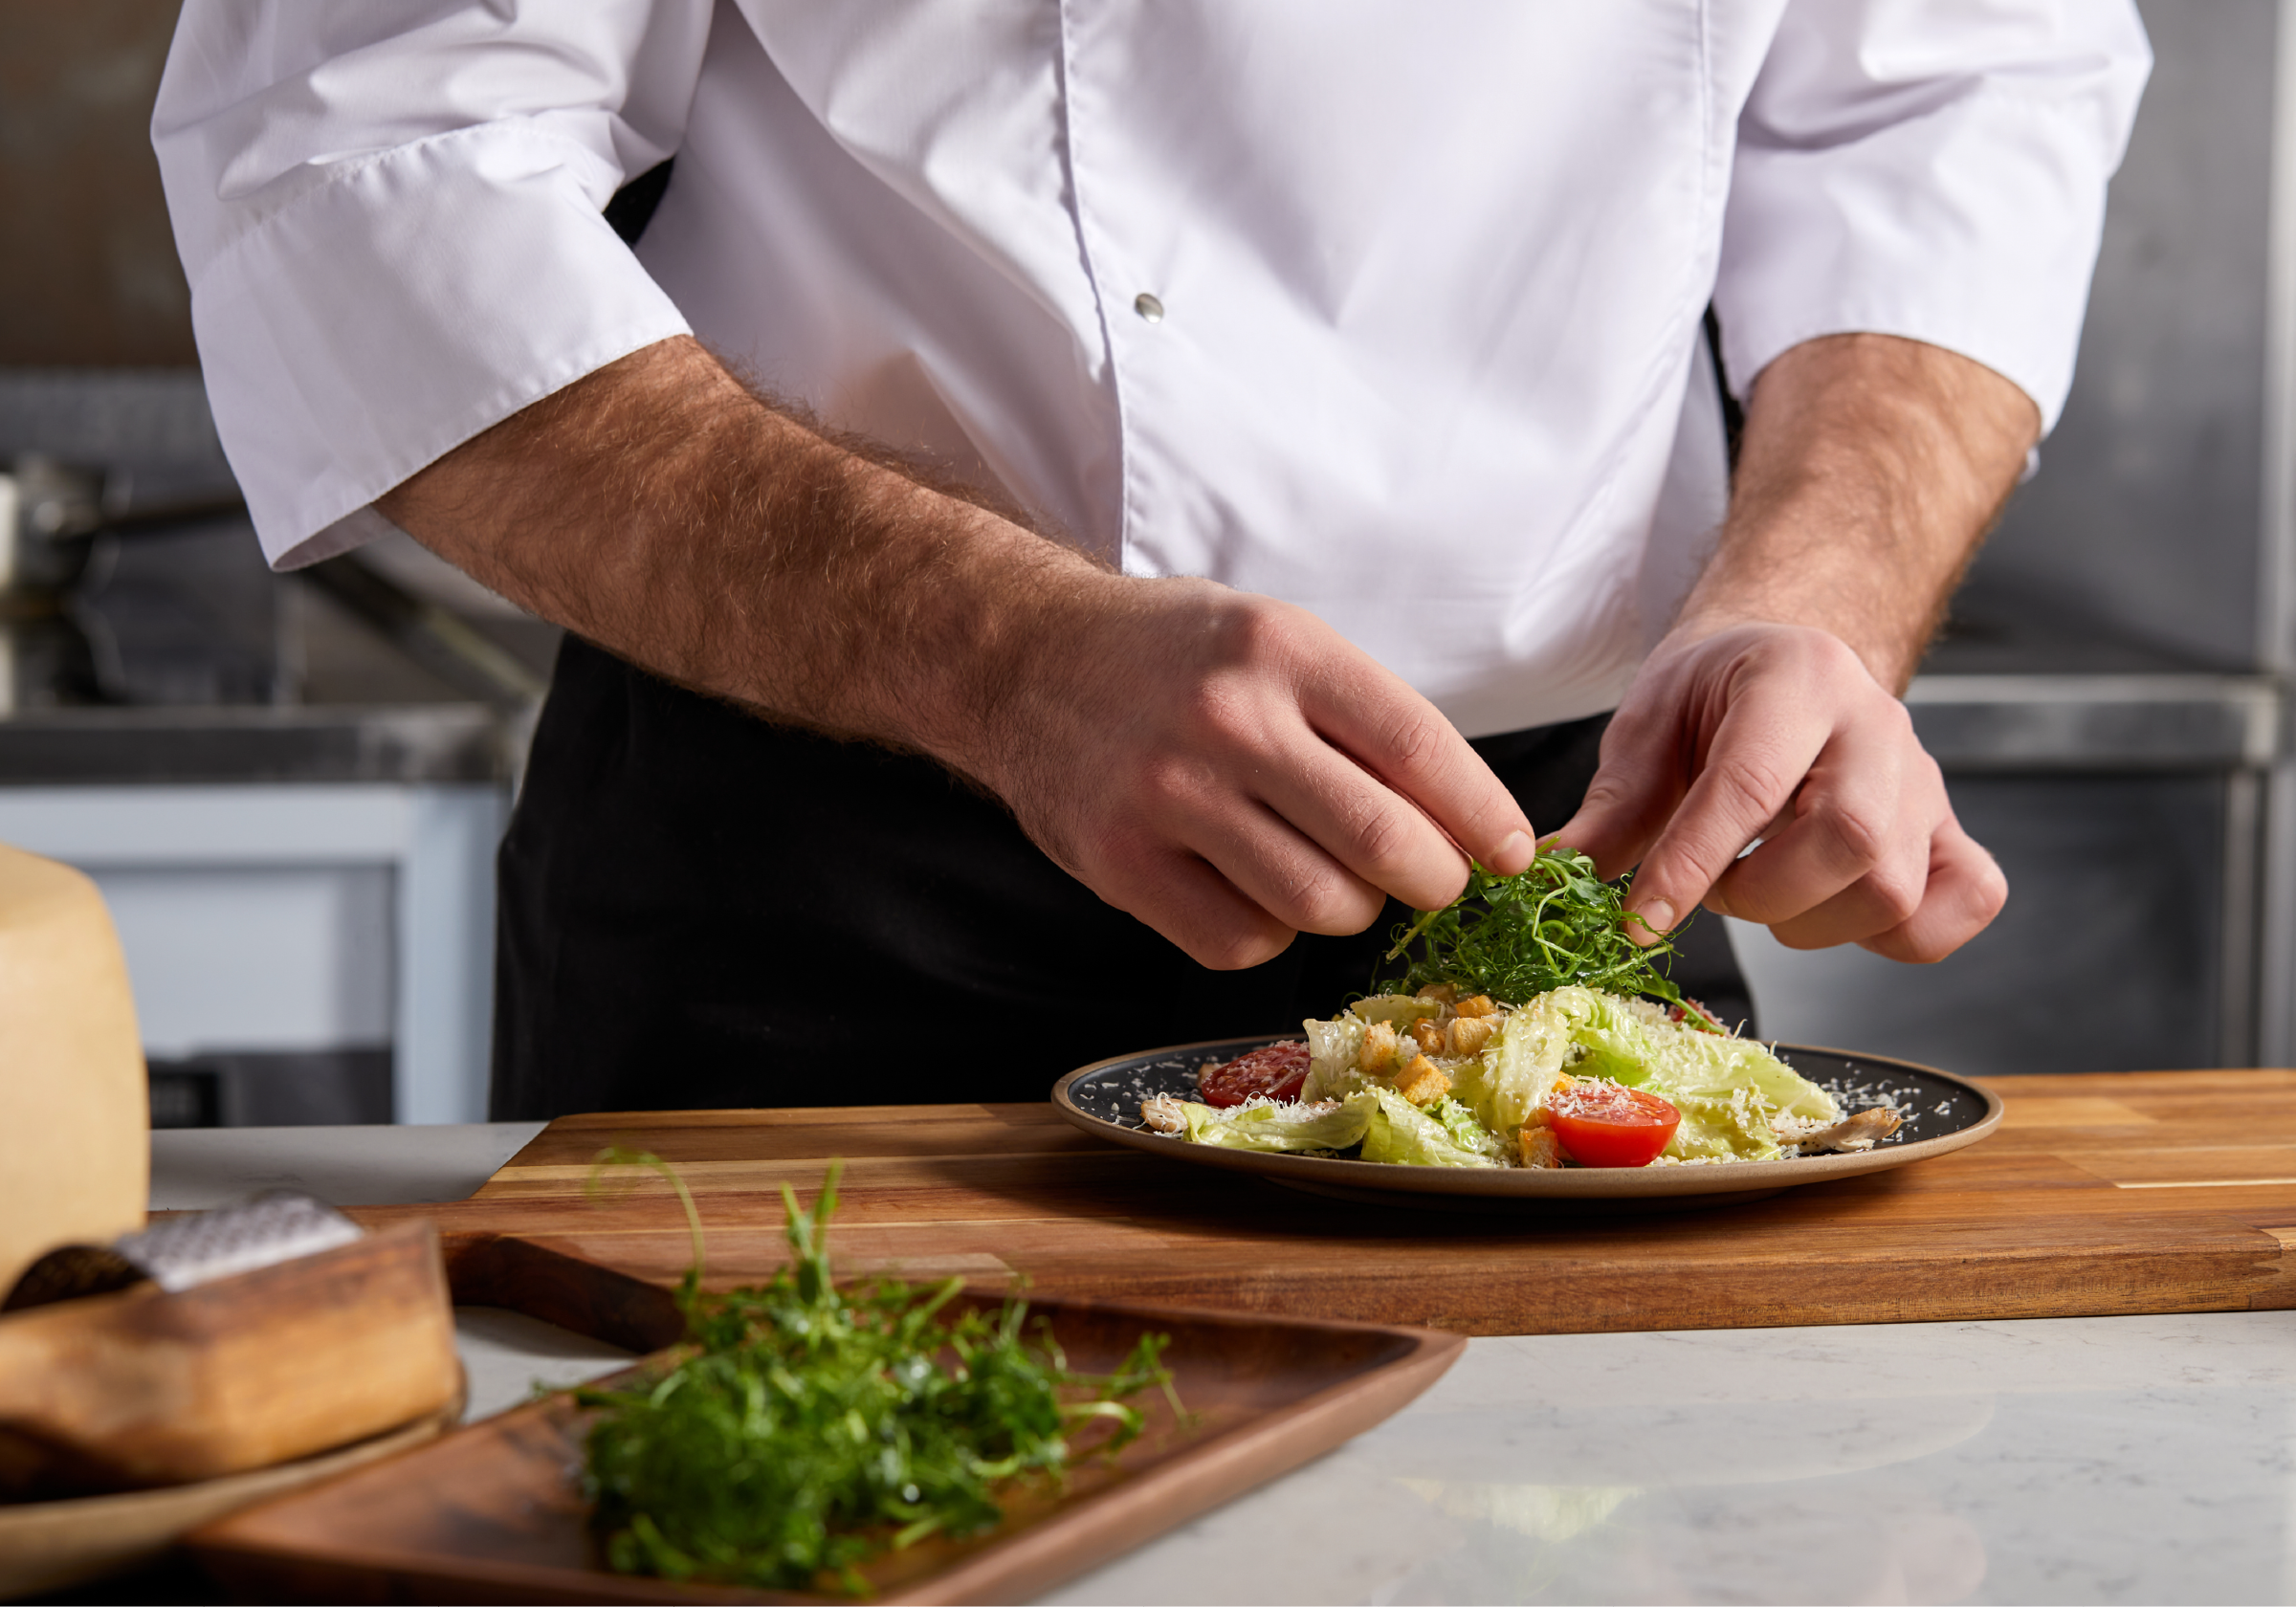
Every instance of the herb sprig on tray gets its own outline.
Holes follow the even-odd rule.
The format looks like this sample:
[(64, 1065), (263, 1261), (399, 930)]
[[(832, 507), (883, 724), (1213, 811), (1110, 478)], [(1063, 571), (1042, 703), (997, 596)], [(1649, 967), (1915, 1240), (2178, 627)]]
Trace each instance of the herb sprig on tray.
[(1629, 925), (1654, 930), (1623, 905), (1629, 878), (1605, 884), (1587, 855), (1549, 844), (1518, 875), (1501, 876), (1475, 866), (1460, 897), (1443, 910), (1420, 913), (1416, 920), (1399, 925), (1380, 970), (1409, 957), (1402, 976), (1374, 982), (1375, 987), (1410, 993), (1431, 983), (1446, 983), (1514, 1006), (1563, 985), (1580, 985), (1621, 994), (1651, 996), (1681, 1007), (1693, 1025), (1720, 1030), (1702, 1009), (1686, 1000), (1657, 962), (1675, 951), (1665, 936), (1645, 948), (1629, 936)]
[[(1013, 1480), (1059, 1481), (1075, 1453), (1069, 1436), (1098, 1420), (1115, 1425), (1092, 1454), (1113, 1454), (1142, 1432), (1144, 1415), (1128, 1398), (1159, 1385), (1180, 1410), (1159, 1334), (1145, 1334), (1114, 1375), (1073, 1373), (1043, 1318), (1030, 1325), (1025, 1301), (950, 1310), (962, 1280), (922, 1286), (886, 1280), (841, 1292), (833, 1282), (825, 1244), (840, 1168), (833, 1163), (809, 1213), (783, 1187), (793, 1263), (765, 1285), (705, 1297), (699, 1289), (699, 1253), (679, 1292), (692, 1350), (667, 1371), (626, 1389), (577, 1391), (577, 1401), (599, 1412), (586, 1442), (586, 1484), (607, 1563), (618, 1572), (768, 1589), (869, 1591), (859, 1565), (931, 1535), (967, 1536), (997, 1525)], [(676, 1179), (657, 1158), (608, 1151), (606, 1160), (649, 1164)]]

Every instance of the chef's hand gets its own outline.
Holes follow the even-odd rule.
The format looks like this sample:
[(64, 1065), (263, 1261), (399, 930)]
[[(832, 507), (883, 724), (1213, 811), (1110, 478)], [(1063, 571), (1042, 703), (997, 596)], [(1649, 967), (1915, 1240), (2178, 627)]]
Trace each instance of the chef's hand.
[(1905, 708), (1837, 636), (1803, 626), (1749, 624), (1661, 643), (1605, 733), (1599, 771), (1582, 808), (1558, 833), (1611, 875), (1639, 863), (1627, 906), (1661, 933), (1698, 905), (1770, 928), (1786, 947), (1808, 949), (1853, 942), (1899, 961), (1940, 960), (1986, 926), (2006, 901), (2007, 884), (1996, 863), (1955, 822), (1936, 762), (1918, 744)]
[(1640, 864), (1626, 905), (1662, 933), (1699, 905), (1767, 926), (1791, 948), (1856, 943), (1898, 960), (1937, 961), (1976, 935), (2005, 903), (2006, 880), (1954, 817), (1936, 763), (1921, 749), (1897, 693), (1911, 676), (1954, 586), (2009, 492), (2038, 432), (2039, 414), (2019, 386), (1972, 360), (1914, 341), (1860, 334), (1821, 338), (1781, 354), (1757, 378), (1750, 402), (1729, 515), (1712, 559), (1613, 719), (1585, 804), (1556, 834), (1612, 876)]
[(710, 353), (682, 336), (654, 344), (582, 379), (457, 448), (378, 500), (387, 517), (497, 592), (661, 675), (788, 724), (928, 754), (1003, 798), (1041, 848), (1107, 901), (1136, 915), (1209, 967), (1246, 967), (1275, 956), (1297, 932), (1354, 933), (1376, 920), (1389, 893), (1418, 908), (1446, 905), (1466, 883), (1468, 858), (1516, 870), (1533, 857), (1530, 825), (1506, 790), (1433, 706), (1305, 611), (1203, 581), (1128, 578), (1025, 527), (1011, 510), (747, 391)]
[(1467, 855), (1508, 873), (1527, 867), (1534, 852), (1530, 824), (1512, 796), (1433, 705), (1307, 611), (1203, 581), (1104, 577), (1053, 606), (1037, 623), (1034, 649), (986, 726), (994, 739), (953, 759), (1006, 801), (1030, 837), (1071, 874), (1211, 968), (1243, 968), (1274, 957), (1300, 932), (1348, 934), (1369, 927), (1390, 894), (1418, 909), (1446, 905), (1466, 884)]

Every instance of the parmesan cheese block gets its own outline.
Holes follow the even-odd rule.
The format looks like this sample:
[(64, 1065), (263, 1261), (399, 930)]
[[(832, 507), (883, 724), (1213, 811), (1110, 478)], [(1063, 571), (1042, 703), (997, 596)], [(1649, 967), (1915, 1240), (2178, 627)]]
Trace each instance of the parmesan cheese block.
[(123, 958), (104, 904), (92, 881), (73, 869), (0, 846), (0, 1294), (32, 1260), (61, 1243), (107, 1241), (144, 1224), (149, 1186), (148, 1084)]

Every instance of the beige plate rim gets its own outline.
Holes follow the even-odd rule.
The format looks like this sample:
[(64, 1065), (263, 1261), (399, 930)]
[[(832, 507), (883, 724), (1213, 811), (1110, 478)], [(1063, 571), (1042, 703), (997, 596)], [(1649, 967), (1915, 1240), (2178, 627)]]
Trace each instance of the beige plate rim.
[(459, 1398), (446, 1408), (391, 1430), (297, 1461), (182, 1486), (0, 1506), (0, 1598), (57, 1590), (154, 1557), (188, 1530), (238, 1508), (387, 1457), (439, 1436), (458, 1423), (463, 1408)]
[(1269, 1178), (1380, 1192), (1535, 1200), (1641, 1200), (1761, 1192), (1888, 1171), (1942, 1156), (1978, 1142), (1998, 1128), (2005, 1108), (1998, 1094), (1967, 1078), (1910, 1060), (1822, 1046), (1780, 1043), (1773, 1046), (1790, 1059), (1796, 1053), (1830, 1055), (1869, 1067), (1915, 1071), (1952, 1083), (1983, 1100), (1985, 1112), (1973, 1126), (1944, 1136), (1859, 1153), (1721, 1165), (1623, 1169), (1461, 1169), (1396, 1165), (1349, 1159), (1247, 1152), (1188, 1144), (1162, 1135), (1115, 1126), (1075, 1105), (1070, 1091), (1072, 1083), (1111, 1067), (1150, 1057), (1175, 1056), (1254, 1042), (1247, 1037), (1178, 1045), (1108, 1057), (1065, 1074), (1051, 1090), (1054, 1109), (1073, 1126), (1103, 1139), (1182, 1162)]

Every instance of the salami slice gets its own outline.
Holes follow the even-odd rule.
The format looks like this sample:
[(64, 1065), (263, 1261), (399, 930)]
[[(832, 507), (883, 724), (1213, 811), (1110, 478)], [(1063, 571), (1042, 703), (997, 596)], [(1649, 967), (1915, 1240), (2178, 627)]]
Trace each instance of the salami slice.
[(1202, 1102), (1218, 1108), (1235, 1107), (1262, 1094), (1278, 1102), (1297, 1099), (1310, 1066), (1311, 1055), (1306, 1042), (1281, 1041), (1248, 1052), (1230, 1061), (1204, 1068), (1199, 1075)]

